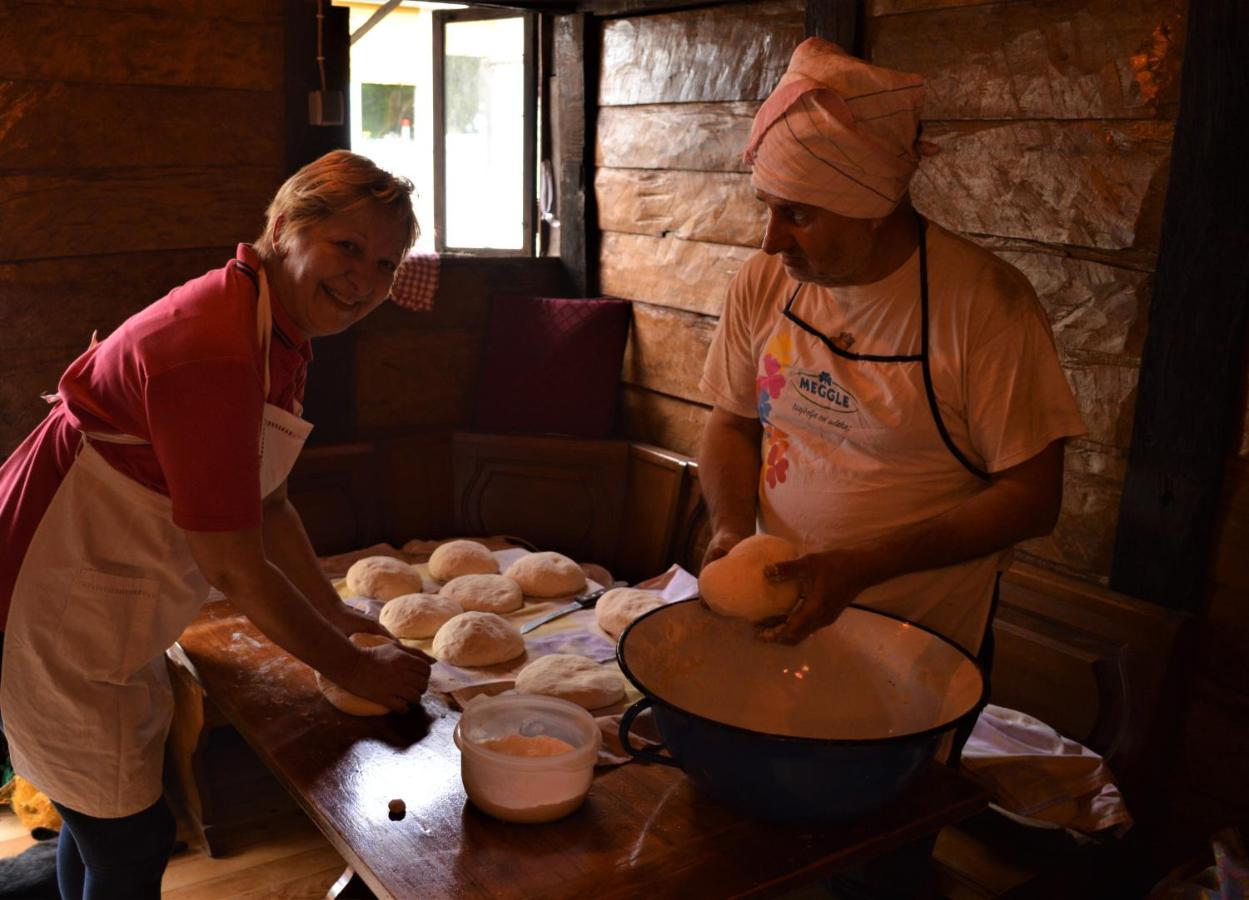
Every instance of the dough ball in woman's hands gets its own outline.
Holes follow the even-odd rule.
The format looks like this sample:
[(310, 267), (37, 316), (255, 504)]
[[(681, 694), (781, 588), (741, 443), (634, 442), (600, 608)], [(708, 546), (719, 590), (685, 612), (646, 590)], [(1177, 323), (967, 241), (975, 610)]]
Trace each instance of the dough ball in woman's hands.
[(451, 579), (439, 591), (440, 595), (452, 599), (466, 611), (481, 611), (502, 614), (520, 609), (524, 601), (523, 591), (515, 580), (506, 576), (494, 574), (467, 574)]
[(446, 582), (459, 576), (474, 574), (494, 574), (499, 572), (498, 562), (488, 548), (478, 542), (466, 540), (454, 540), (440, 545), (432, 553), (428, 562), (428, 568), (431, 576), (437, 581)]
[(798, 600), (799, 586), (796, 581), (774, 583), (765, 578), (764, 570), (769, 564), (795, 559), (800, 555), (797, 547), (782, 538), (760, 534), (747, 538), (733, 547), (727, 555), (705, 566), (699, 577), (700, 594), (710, 608), (721, 615), (744, 618), (754, 622), (788, 614)]
[(436, 658), (452, 665), (463, 667), (478, 667), (492, 665), (514, 659), (525, 652), (524, 640), (516, 626), (495, 613), (473, 611), (463, 613), (448, 620), (438, 631), (434, 638), (432, 652)]
[(582, 592), (587, 584), (584, 572), (575, 561), (559, 553), (548, 551), (528, 554), (512, 563), (504, 574), (517, 582), (526, 596), (541, 598), (561, 597)]
[[(341, 711), (354, 716), (373, 716), (384, 715), (390, 711), (387, 707), (349, 692), (322, 676), (320, 672), (315, 672), (316, 683), (323, 695), (330, 703)], [(350, 636), (351, 643), (361, 647), (371, 647), (391, 643), (391, 639), (379, 634), (367, 633), (358, 633)]]
[(663, 605), (664, 601), (656, 593), (634, 588), (615, 588), (603, 594), (595, 608), (596, 621), (600, 628), (614, 638), (619, 636), (634, 620), (649, 611)]
[(625, 683), (617, 672), (586, 657), (568, 654), (552, 654), (540, 658), (526, 665), (517, 675), (514, 688), (520, 693), (545, 695), (567, 700), (590, 710), (607, 706), (621, 699), (625, 693)]
[(421, 592), (423, 584), (420, 574), (411, 566), (401, 560), (385, 556), (373, 556), (361, 559), (352, 564), (346, 574), (346, 587), (351, 594), (387, 601), (404, 594)]
[(403, 640), (416, 640), (433, 637), (442, 625), (452, 618), (463, 613), (463, 608), (450, 597), (421, 593), (410, 593), (393, 598), (384, 605), (379, 616), (379, 622), (394, 636)]

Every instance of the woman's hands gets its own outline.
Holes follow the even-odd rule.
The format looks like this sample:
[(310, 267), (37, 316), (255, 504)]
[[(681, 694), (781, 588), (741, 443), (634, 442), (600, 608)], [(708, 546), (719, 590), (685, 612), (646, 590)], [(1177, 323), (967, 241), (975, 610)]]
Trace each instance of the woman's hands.
[(339, 686), (360, 697), (382, 704), (393, 711), (402, 712), (418, 702), (428, 685), (433, 659), (418, 649), (405, 646), (396, 642), (361, 648), (350, 676), (339, 682)]
[(339, 602), (336, 606), (332, 606), (324, 611), (327, 619), (346, 636), (358, 633), (365, 633), (376, 634), (388, 637), (393, 637), (377, 620), (343, 602)]

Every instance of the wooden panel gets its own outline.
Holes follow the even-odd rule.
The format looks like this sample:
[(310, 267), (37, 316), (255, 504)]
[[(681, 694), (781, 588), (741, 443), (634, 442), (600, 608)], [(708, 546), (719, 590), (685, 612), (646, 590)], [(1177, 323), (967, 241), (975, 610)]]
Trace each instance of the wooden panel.
[(65, 9), (66, 15), (71, 15), (81, 9), (107, 9), (160, 14), (168, 16), (191, 16), (201, 18), (225, 18), (238, 22), (272, 22), (281, 20), (281, 0), (57, 0), (56, 5)]
[(589, 225), (595, 218), (591, 168), (588, 164), (595, 141), (595, 110), (591, 97), (598, 73), (599, 24), (587, 14), (557, 17), (554, 28), (554, 66), (558, 89), (557, 120), (560, 170), (557, 174), (560, 229), (560, 255), (578, 296), (590, 296), (598, 291), (597, 238)]
[(383, 492), (383, 530), (385, 539), (398, 548), (411, 539), (440, 539), (453, 534), (454, 527), (453, 510), (454, 504), (451, 435), (450, 431), (432, 431), (384, 439), (378, 442)]
[(99, 85), (58, 82), (26, 82), (0, 81), (0, 108), (5, 110), (0, 153), (0, 169), (12, 172), (49, 168), (80, 168), (180, 166), (280, 166), (282, 162), (282, 102), (280, 94), (208, 89), (174, 89), (163, 87)]
[(128, 317), (184, 282), (223, 265), (235, 255), (233, 243), (216, 248), (65, 258), (0, 264), (0, 307), (3, 311), (4, 328), (0, 330), (0, 351), (66, 345), (84, 350), (92, 331), (98, 329), (103, 337)]
[[(1172, 658), (1189, 617), (1074, 579), (1016, 563), (1003, 579), (995, 633), (1003, 637), (992, 671), (994, 701), (1035, 714), (1105, 754), (1130, 802), (1156, 784), (1164, 758), (1158, 747), (1173, 725), (1175, 707), (1167, 705), (1167, 661)], [(1087, 721), (1095, 722), (1088, 734), (1080, 733)], [(1100, 710), (1090, 718), (1088, 710)]]
[(1146, 331), (1151, 282), (1149, 272), (1115, 266), (1053, 253), (1026, 252), (999, 250), (997, 254), (1023, 272), (1032, 284), (1047, 312), (1060, 353), (1070, 356), (1077, 354), (1087, 361), (1118, 362), (1138, 365)]
[(356, 335), (357, 425), (361, 437), (373, 437), (411, 429), (466, 424), (471, 418), (477, 367), (481, 352), (482, 333), (457, 329), (446, 331), (361, 332)]
[(663, 237), (671, 235), (683, 239), (756, 247), (761, 246), (766, 218), (766, 207), (757, 200), (747, 174), (603, 168), (595, 174), (599, 228), (603, 230)]
[(749, 166), (740, 158), (748, 140), (754, 116), (760, 104), (755, 101), (716, 103), (691, 103), (600, 108), (597, 126), (596, 164), (602, 167), (697, 170), (723, 172), (749, 172)]
[(614, 575), (634, 583), (665, 571), (675, 559), (674, 542), (680, 507), (686, 487), (690, 458), (648, 445), (631, 444), (629, 449), (628, 472), (628, 490), (622, 515), (618, 544), (610, 568)]
[(658, 305), (717, 315), (721, 312), (729, 283), (744, 261), (756, 251), (750, 248), (682, 240), (676, 237), (658, 238), (604, 232), (602, 242), (601, 273), (603, 293), (621, 298), (642, 300)]
[(610, 21), (604, 26), (599, 101), (601, 106), (670, 102), (763, 99), (775, 85), (787, 65), (790, 54), (805, 35), (805, 0), (769, 0), (754, 4), (731, 7), (731, 14), (717, 8)]
[(72, 346), (50, 347), (0, 353), (0, 455), (6, 455), (16, 448), (32, 429), (47, 415), (48, 406), (40, 395), (46, 392), (54, 392), (65, 368), (86, 348), (86, 343)]
[(1219, 504), (1219, 523), (1216, 533), (1215, 554), (1210, 577), (1211, 585), (1204, 613), (1206, 628), (1203, 638), (1203, 669), (1213, 683), (1235, 691), (1243, 696), (1249, 693), (1249, 658), (1244, 651), (1249, 645), (1249, 555), (1245, 551), (1249, 546), (1249, 461), (1240, 458), (1230, 464)]
[(868, 44), (874, 64), (921, 74), (926, 78), (924, 114), (927, 119), (1027, 118), (1040, 119), (1173, 118), (1178, 94), (1185, 3), (1180, 0), (1029, 0), (1022, 2), (988, 4), (870, 20)]
[(173, 16), (164, 13), (21, 2), (6, 4), (0, 35), (0, 78), (24, 80), (81, 81), (111, 84), (190, 85), (269, 91), (282, 88), (281, 60), (282, 30), (278, 23), (233, 21), (229, 18)]
[(836, 43), (853, 56), (863, 57), (863, 0), (808, 0), (806, 11), (806, 34)]
[(621, 385), (621, 418), (623, 431), (631, 440), (657, 445), (692, 457), (696, 457), (709, 407), (629, 385)]
[(317, 555), (333, 555), (368, 546), (381, 540), (381, 502), (377, 448), (372, 444), (362, 443), (311, 448), (302, 452), (288, 480), (289, 498), (299, 514)]
[(1249, 115), (1249, 95), (1223, 89), (1230, 79), (1239, 79), (1249, 47), (1249, 18), (1243, 1), (1211, 2), (1190, 5), (1180, 113), (1175, 128), (1175, 149), (1166, 201), (1166, 219), (1150, 313), (1151, 327), (1145, 343), (1129, 470), (1125, 482), (1112, 583), (1117, 589), (1181, 609), (1201, 608), (1224, 469), (1242, 423), (1249, 317), (1249, 255), (1245, 254), (1244, 235), (1249, 233), (1249, 198), (1242, 179), (1243, 154), (1229, 144), (1211, 123), (1244, 121)]
[(78, 172), (59, 175), (0, 175), (0, 243), (10, 260), (175, 248), (214, 247), (249, 240), (260, 233), (268, 200), (282, 180), (276, 167), (218, 169), (196, 167), (183, 169), (147, 169), (113, 170), (105, 174)]
[(950, 7), (973, 6), (982, 5), (986, 0), (865, 0), (865, 10), (868, 16), (876, 16)]
[(615, 553), (624, 504), (628, 470), (628, 443), (617, 441), (596, 441), (457, 433), (453, 438), (453, 463), (456, 501), (455, 532), (470, 535), (510, 535), (523, 538), (543, 550), (556, 550), (583, 562), (609, 563)]
[(943, 225), (962, 231), (1113, 249), (1157, 246), (1161, 207), (1168, 170), (1172, 127), (1169, 123), (1145, 121), (1089, 122), (935, 123), (925, 128), (925, 138), (939, 144), (943, 152), (923, 160), (911, 185), (916, 208)]
[(712, 317), (635, 302), (633, 306), (633, 320), (622, 368), (622, 379), (628, 383), (696, 402), (706, 402), (699, 387), (704, 362), (717, 322)]

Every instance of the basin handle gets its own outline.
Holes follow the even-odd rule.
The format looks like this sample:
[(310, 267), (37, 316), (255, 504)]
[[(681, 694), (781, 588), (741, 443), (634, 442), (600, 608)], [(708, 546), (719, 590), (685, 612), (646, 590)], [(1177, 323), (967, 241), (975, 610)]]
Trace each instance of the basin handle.
[(623, 713), (619, 724), (618, 735), (622, 746), (627, 753), (633, 757), (647, 761), (680, 768), (680, 764), (672, 755), (662, 755), (657, 751), (667, 749), (662, 743), (654, 747), (636, 747), (632, 745), (629, 739), (632, 724), (638, 715), (653, 705), (652, 699), (644, 696), (633, 704)]

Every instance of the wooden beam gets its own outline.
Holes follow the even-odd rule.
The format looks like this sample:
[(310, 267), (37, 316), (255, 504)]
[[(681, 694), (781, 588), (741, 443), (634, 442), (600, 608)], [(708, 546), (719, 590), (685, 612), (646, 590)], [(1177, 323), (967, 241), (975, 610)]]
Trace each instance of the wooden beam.
[(560, 169), (556, 174), (560, 228), (560, 255), (579, 296), (594, 296), (598, 291), (598, 247), (593, 185), (594, 138), (599, 60), (599, 25), (588, 13), (556, 17), (554, 28), (554, 68), (558, 86), (559, 155)]
[(1240, 0), (1212, 0), (1190, 4), (1180, 103), (1155, 285), (1144, 349), (1132, 441), (1119, 518), (1111, 580), (1113, 589), (1185, 611), (1201, 607), (1212, 555), (1211, 546), (1221, 487), (1242, 413), (1240, 392), (1245, 373), (1246, 322), (1249, 302), (1249, 188), (1243, 176), (1243, 149), (1228, 130), (1249, 117), (1249, 96), (1242, 62), (1249, 53), (1249, 8)]
[(853, 55), (863, 57), (863, 19), (862, 0), (808, 0), (806, 8), (806, 36), (815, 36), (834, 42)]

